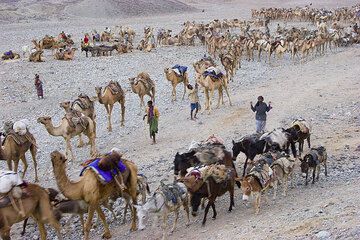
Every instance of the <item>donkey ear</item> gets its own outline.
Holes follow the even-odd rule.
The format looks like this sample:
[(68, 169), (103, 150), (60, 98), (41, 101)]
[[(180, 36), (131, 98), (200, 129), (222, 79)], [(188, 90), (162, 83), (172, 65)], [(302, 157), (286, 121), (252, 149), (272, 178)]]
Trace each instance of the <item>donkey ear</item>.
[(232, 141), (233, 145), (235, 145), (235, 141), (233, 139)]

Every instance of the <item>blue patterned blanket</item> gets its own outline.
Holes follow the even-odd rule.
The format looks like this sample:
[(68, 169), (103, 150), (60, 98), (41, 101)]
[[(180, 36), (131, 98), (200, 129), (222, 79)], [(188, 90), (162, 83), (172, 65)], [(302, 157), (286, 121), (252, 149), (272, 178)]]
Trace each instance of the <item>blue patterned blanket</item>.
[[(112, 176), (116, 175), (116, 171), (115, 170), (109, 171), (104, 171), (100, 169), (99, 170), (98, 163), (100, 160), (100, 158), (97, 158), (91, 163), (87, 166), (83, 168), (80, 174), (80, 176), (82, 176), (85, 170), (89, 169), (89, 168), (97, 174), (103, 184), (106, 184), (112, 181), (114, 177)], [(119, 171), (122, 173), (126, 170), (126, 166), (124, 165), (122, 161), (119, 161), (118, 166)]]

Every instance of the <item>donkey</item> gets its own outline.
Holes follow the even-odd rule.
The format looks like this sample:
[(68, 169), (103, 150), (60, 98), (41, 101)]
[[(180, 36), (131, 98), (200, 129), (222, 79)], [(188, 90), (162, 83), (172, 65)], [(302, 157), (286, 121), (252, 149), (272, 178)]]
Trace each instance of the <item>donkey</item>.
[(189, 217), (188, 194), (186, 187), (183, 183), (179, 182), (175, 182), (172, 184), (165, 184), (161, 182), (161, 184), (159, 187), (143, 206), (134, 205), (137, 211), (137, 216), (139, 220), (139, 229), (141, 230), (145, 229), (144, 221), (149, 213), (157, 213), (158, 217), (162, 216), (164, 220), (163, 223), (163, 239), (167, 237), (167, 223), (168, 213), (174, 212), (175, 218), (173, 226), (171, 232), (175, 230), (177, 223), (180, 208), (182, 205), (187, 215), (187, 221), (186, 225), (189, 225), (190, 221)]
[[(174, 161), (174, 174), (176, 175), (180, 174), (180, 177), (184, 177), (186, 175), (187, 171), (188, 168), (202, 164), (204, 164), (199, 160), (198, 156), (199, 156), (197, 151), (193, 150), (189, 152), (181, 154), (177, 153), (176, 153)], [(224, 153), (223, 159), (219, 160), (218, 163), (234, 169), (235, 177), (237, 178), (238, 176), (236, 170), (235, 165), (233, 161), (232, 154), (224, 149), (223, 150), (223, 155)], [(239, 181), (236, 181), (237, 186), (240, 188), (240, 184)]]
[(292, 158), (288, 155), (275, 160), (271, 165), (271, 168), (273, 172), (273, 174), (271, 178), (270, 186), (274, 188), (274, 193), (273, 198), (275, 201), (277, 192), (277, 187), (279, 183), (283, 185), (283, 196), (286, 196), (287, 192), (288, 183), (288, 179), (290, 176), (290, 181), (292, 181), (292, 177), (293, 171), (295, 164), (295, 159)]
[(316, 181), (317, 180), (319, 179), (320, 169), (320, 164), (323, 164), (325, 169), (325, 176), (327, 176), (327, 153), (325, 147), (321, 146), (317, 148), (311, 148), (310, 152), (305, 155), (303, 159), (300, 158), (301, 164), (300, 166), (303, 177), (305, 177), (305, 185), (309, 184), (308, 183), (308, 173), (310, 168), (314, 169), (313, 170), (312, 177), (312, 184), (314, 184), (315, 180), (315, 172), (317, 171)]
[(270, 150), (270, 149), (278, 151), (285, 151), (288, 155), (289, 153), (289, 147), (291, 146), (292, 153), (295, 159), (296, 157), (296, 153), (295, 140), (294, 136), (289, 133), (283, 128), (277, 128), (270, 132), (264, 133), (260, 138), (260, 140), (265, 140), (266, 144), (264, 152), (266, 152)]
[(251, 170), (249, 174), (242, 178), (241, 183), (241, 187), (243, 194), (243, 198), (242, 196), (243, 201), (248, 201), (251, 194), (255, 197), (254, 205), (255, 213), (258, 214), (260, 210), (260, 202), (262, 193), (267, 191), (270, 186), (271, 179), (273, 172), (268, 163), (266, 159), (259, 159)]
[(243, 177), (245, 176), (247, 165), (249, 158), (252, 162), (253, 161), (256, 155), (264, 153), (266, 149), (266, 141), (264, 140), (259, 140), (260, 135), (256, 134), (252, 134), (244, 137), (238, 142), (232, 141), (233, 145), (232, 149), (233, 153), (233, 161), (236, 161), (237, 156), (242, 152), (246, 155), (246, 159), (244, 164), (243, 173)]
[(291, 127), (285, 130), (285, 131), (289, 133), (293, 141), (299, 143), (299, 155), (300, 157), (303, 152), (303, 149), (305, 140), (307, 140), (308, 146), (308, 148), (311, 148), (310, 137), (310, 135), (311, 127), (309, 122), (305, 120), (300, 118), (293, 121)]
[(230, 198), (230, 205), (228, 211), (231, 212), (234, 205), (234, 195), (235, 175), (235, 171), (231, 168), (228, 173), (227, 179), (221, 182), (216, 182), (214, 178), (210, 177), (205, 181), (196, 178), (196, 175), (191, 175), (184, 178), (183, 180), (188, 189), (190, 193), (190, 201), (192, 208), (192, 215), (197, 217), (197, 212), (203, 198), (207, 198), (208, 202), (206, 206), (203, 220), (201, 225), (205, 225), (207, 219), (207, 215), (211, 205), (213, 212), (213, 219), (216, 219), (217, 213), (215, 207), (215, 202), (216, 198), (223, 195), (227, 192), (229, 192)]

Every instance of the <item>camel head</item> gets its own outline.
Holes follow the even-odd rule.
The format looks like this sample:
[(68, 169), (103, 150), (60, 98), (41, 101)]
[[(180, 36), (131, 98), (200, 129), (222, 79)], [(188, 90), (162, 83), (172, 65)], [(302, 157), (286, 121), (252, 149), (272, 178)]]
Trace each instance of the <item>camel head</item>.
[(37, 122), (45, 125), (48, 124), (52, 121), (51, 117), (47, 116), (43, 116), (45, 117), (39, 117), (37, 120)]
[(131, 85), (134, 85), (135, 83), (135, 79), (136, 79), (134, 76), (133, 78), (129, 78), (129, 81)]
[(169, 70), (169, 68), (164, 68), (164, 72), (165, 74), (169, 73), (170, 68)]
[(70, 107), (70, 101), (63, 101), (65, 102), (61, 102), (59, 105), (60, 107), (66, 109)]
[(95, 92), (98, 94), (96, 95), (100, 95), (102, 90), (102, 87), (95, 87)]
[(53, 151), (50, 155), (51, 157), (51, 161), (53, 166), (59, 164), (61, 165), (65, 163), (67, 160), (65, 156), (63, 154), (56, 150), (57, 151)]

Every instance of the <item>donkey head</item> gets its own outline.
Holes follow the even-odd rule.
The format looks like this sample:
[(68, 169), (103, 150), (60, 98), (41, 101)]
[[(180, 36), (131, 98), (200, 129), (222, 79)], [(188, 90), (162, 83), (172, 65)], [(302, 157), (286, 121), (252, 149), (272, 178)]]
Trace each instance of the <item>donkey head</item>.
[(307, 172), (308, 174), (309, 168), (309, 164), (307, 160), (307, 159), (306, 155), (303, 159), (301, 158), (298, 159), (302, 162), (301, 163), (300, 166), (303, 178), (304, 177), (306, 177)]
[(197, 216), (198, 209), (201, 203), (201, 199), (202, 199), (200, 195), (201, 194), (194, 193), (193, 195), (192, 193), (191, 200), (192, 214), (193, 216)]

